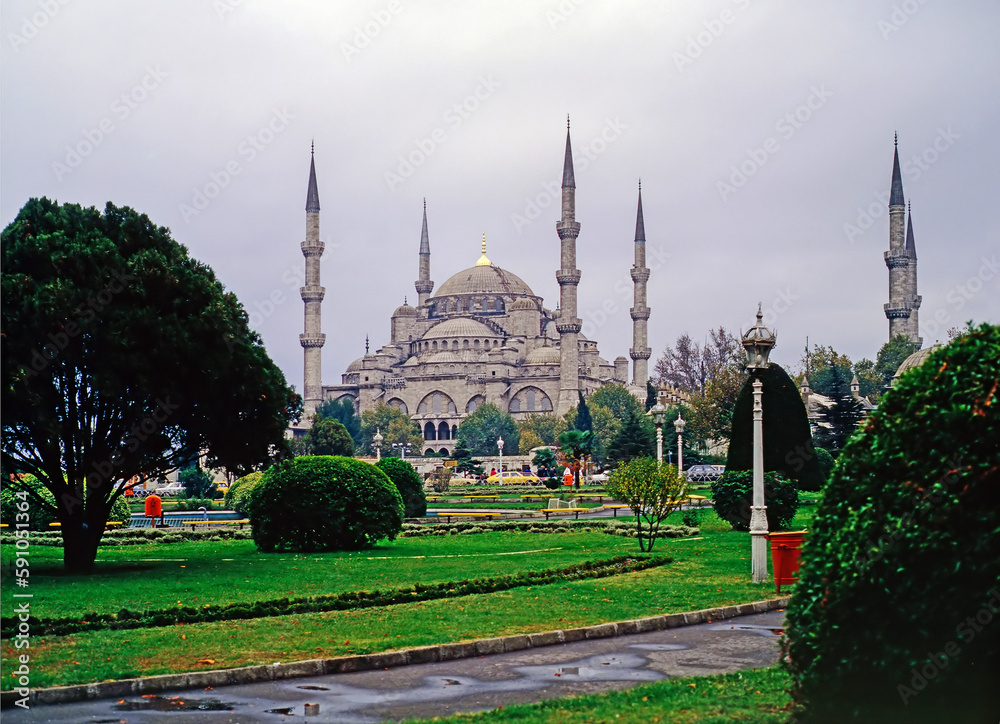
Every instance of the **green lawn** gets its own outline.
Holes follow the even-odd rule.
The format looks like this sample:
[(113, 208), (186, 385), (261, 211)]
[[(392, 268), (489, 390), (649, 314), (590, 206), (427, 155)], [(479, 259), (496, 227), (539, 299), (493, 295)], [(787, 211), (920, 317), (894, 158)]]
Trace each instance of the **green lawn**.
[(784, 724), (791, 721), (792, 703), (787, 691), (791, 683), (789, 676), (777, 666), (719, 675), (669, 679), (609, 693), (550, 700), (536, 704), (515, 705), (477, 714), (463, 714), (427, 720), (410, 720), (409, 724), (432, 721), (446, 723), (470, 722), (488, 724), (507, 722), (530, 722), (540, 724), (590, 724), (619, 723), (646, 724), (653, 722), (676, 724), (728, 724), (732, 722), (751, 722), (755, 724)]
[[(335, 593), (350, 590), (386, 589), (418, 583), (435, 583), (557, 567), (636, 551), (634, 541), (601, 533), (488, 533), (439, 537), (401, 538), (366, 551), (306, 554), (260, 554), (250, 540), (141, 545), (100, 548), (96, 573), (89, 576), (68, 576), (62, 571), (62, 547), (32, 547), (30, 589), (33, 594), (32, 613), (39, 618), (90, 613), (114, 613), (125, 607), (134, 610), (156, 609), (179, 604), (196, 606)], [(0, 553), (4, 567), (14, 556), (6, 545)]]
[[(725, 605), (775, 597), (773, 585), (750, 584), (749, 534), (733, 532), (710, 511), (705, 511), (700, 537), (658, 540), (653, 553), (674, 557), (674, 563), (657, 569), (600, 579), (551, 584), (494, 593), (369, 609), (120, 631), (106, 631), (32, 640), (33, 686), (46, 686), (360, 653), (586, 625)], [(401, 539), (368, 552), (304, 555), (257, 554), (248, 541), (185, 543), (101, 549), (98, 575), (87, 578), (61, 576), (55, 565), (61, 549), (36, 547), (32, 565), (32, 610), (35, 615), (65, 614), (97, 609), (116, 611), (129, 601), (137, 608), (163, 605), (235, 601), (243, 597), (272, 598), (281, 595), (395, 586), (414, 581), (448, 581), (519, 570), (551, 568), (561, 564), (639, 551), (635, 540), (598, 533), (493, 533)], [(6, 668), (15, 653), (7, 645), (1, 654)], [(795, 524), (806, 525), (812, 509), (805, 510)], [(4, 593), (5, 611), (10, 611), (10, 593)], [(51, 572), (37, 575), (35, 566)], [(680, 523), (679, 513), (669, 523)]]

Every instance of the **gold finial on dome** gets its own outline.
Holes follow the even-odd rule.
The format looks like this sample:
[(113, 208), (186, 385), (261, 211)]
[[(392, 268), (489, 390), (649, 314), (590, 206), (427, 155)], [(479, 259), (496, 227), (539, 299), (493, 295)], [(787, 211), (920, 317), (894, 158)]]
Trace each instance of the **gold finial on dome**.
[(492, 266), (491, 262), (486, 256), (486, 236), (484, 232), (482, 243), (482, 254), (479, 260), (477, 261), (476, 266)]

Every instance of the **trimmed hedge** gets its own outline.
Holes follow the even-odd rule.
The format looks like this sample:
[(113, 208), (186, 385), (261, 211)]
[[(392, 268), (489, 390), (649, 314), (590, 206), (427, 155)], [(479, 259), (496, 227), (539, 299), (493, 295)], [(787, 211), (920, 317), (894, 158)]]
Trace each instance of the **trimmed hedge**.
[[(721, 518), (730, 523), (735, 531), (749, 531), (753, 491), (753, 471), (737, 471), (731, 472), (727, 470), (718, 480), (712, 482), (711, 486), (715, 512)], [(776, 473), (769, 471), (764, 473), (764, 500), (769, 531), (786, 530), (791, 523), (799, 506), (798, 493), (793, 483)]]
[[(87, 631), (132, 629), (218, 621), (227, 621), (308, 613), (350, 610), (498, 592), (520, 587), (542, 585), (566, 581), (601, 578), (649, 569), (671, 563), (670, 557), (641, 557), (620, 555), (607, 559), (585, 562), (561, 568), (426, 585), (421, 584), (382, 591), (354, 591), (331, 595), (216, 605), (208, 604), (200, 608), (184, 607), (138, 611), (123, 609), (116, 614), (87, 613), (79, 617), (45, 618), (30, 617), (28, 621), (33, 635), (63, 636)], [(16, 634), (19, 619), (15, 616), (0, 619), (0, 637), (9, 638)]]
[(421, 478), (411, 464), (399, 458), (391, 457), (385, 457), (376, 463), (376, 467), (382, 470), (395, 485), (401, 496), (404, 504), (404, 517), (409, 518), (423, 517), (427, 510), (427, 504)]
[(825, 488), (812, 531), (803, 551), (803, 570), (787, 615), (787, 666), (796, 681), (793, 694), (812, 722), (904, 721), (909, 722), (995, 722), (1000, 711), (1000, 615), (1000, 327), (984, 325), (931, 354), (923, 365), (904, 374), (862, 428), (846, 445)]
[(271, 467), (251, 492), (246, 506), (255, 543), (260, 551), (301, 551), (358, 550), (371, 547), (380, 539), (393, 540), (400, 531), (403, 519), (403, 501), (395, 485), (381, 470), (373, 465), (351, 458), (335, 456), (302, 456)]

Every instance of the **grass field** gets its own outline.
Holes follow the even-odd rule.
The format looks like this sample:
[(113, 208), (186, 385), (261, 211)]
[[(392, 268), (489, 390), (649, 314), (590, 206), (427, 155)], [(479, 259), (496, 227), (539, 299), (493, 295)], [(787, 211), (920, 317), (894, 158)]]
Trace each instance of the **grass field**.
[(477, 714), (464, 714), (429, 720), (411, 720), (406, 724), (419, 724), (432, 721), (447, 724), (466, 722), (487, 724), (517, 722), (530, 722), (540, 724), (646, 724), (653, 722), (676, 724), (728, 724), (732, 722), (751, 722), (755, 724), (783, 724), (789, 722), (793, 704), (787, 692), (791, 679), (778, 666), (720, 675), (670, 679), (609, 693), (551, 700), (531, 705), (515, 705)]
[[(658, 540), (654, 553), (674, 557), (674, 563), (660, 568), (602, 579), (558, 583), (486, 594), (369, 609), (120, 631), (106, 631), (32, 640), (32, 685), (46, 686), (361, 653), (519, 633), (543, 631), (731, 604), (774, 597), (774, 586), (750, 584), (749, 535), (733, 532), (711, 512), (705, 511), (701, 537)], [(234, 601), (242, 597), (263, 598), (400, 585), (407, 581), (446, 581), (510, 571), (556, 567), (560, 564), (639, 552), (636, 540), (595, 533), (487, 533), (474, 535), (402, 539), (359, 553), (300, 555), (258, 554), (247, 541), (188, 543), (100, 549), (97, 575), (84, 578), (63, 576), (58, 569), (59, 548), (36, 548), (32, 562), (32, 612), (36, 615), (66, 615), (94, 610), (115, 611), (125, 605), (148, 609), (180, 602), (185, 605)], [(1, 654), (6, 668), (14, 653), (7, 641)], [(813, 510), (804, 509), (795, 524), (806, 526)], [(10, 611), (10, 590), (4, 592), (5, 611)]]

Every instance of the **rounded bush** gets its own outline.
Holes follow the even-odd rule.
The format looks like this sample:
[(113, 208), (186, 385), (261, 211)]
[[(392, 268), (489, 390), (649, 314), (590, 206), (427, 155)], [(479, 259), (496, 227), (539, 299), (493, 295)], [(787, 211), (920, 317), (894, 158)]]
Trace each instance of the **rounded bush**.
[[(712, 482), (712, 493), (715, 511), (719, 517), (729, 522), (735, 531), (749, 531), (753, 491), (753, 471), (727, 471), (717, 480)], [(785, 530), (791, 524), (799, 505), (797, 490), (793, 482), (776, 473), (769, 471), (764, 473), (764, 500), (767, 508), (766, 513), (769, 530)]]
[(407, 519), (426, 516), (427, 506), (423, 483), (419, 475), (410, 463), (396, 457), (386, 457), (377, 462), (376, 466), (384, 472), (395, 485), (401, 496), (404, 504), (404, 515)]
[(264, 473), (263, 471), (258, 471), (239, 478), (231, 484), (227, 492), (224, 497), (224, 504), (225, 508), (233, 510), (243, 515), (247, 515), (246, 505), (249, 494), (262, 480)]
[(793, 693), (811, 722), (905, 721), (909, 722), (996, 721), (1000, 698), (995, 676), (1000, 669), (1000, 375), (1000, 327), (984, 325), (930, 355), (924, 364), (904, 374), (837, 460), (818, 507), (813, 531), (803, 550), (803, 571), (787, 613), (787, 665), (795, 681)]
[(261, 551), (298, 551), (357, 550), (370, 547), (383, 538), (394, 539), (401, 529), (403, 516), (403, 501), (396, 487), (383, 472), (373, 465), (352, 458), (333, 456), (302, 456), (279, 464), (266, 471), (261, 482), (251, 490), (246, 506), (255, 544)]

